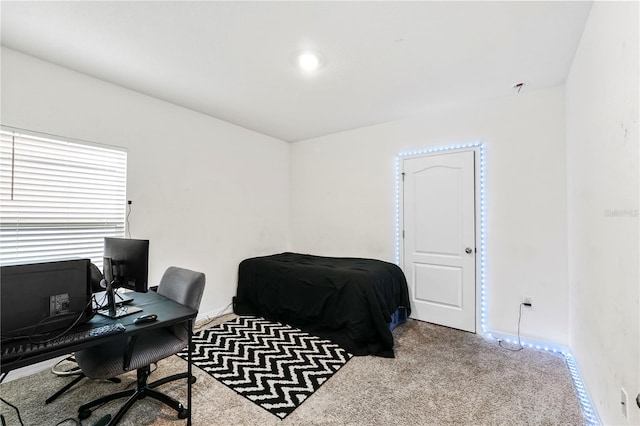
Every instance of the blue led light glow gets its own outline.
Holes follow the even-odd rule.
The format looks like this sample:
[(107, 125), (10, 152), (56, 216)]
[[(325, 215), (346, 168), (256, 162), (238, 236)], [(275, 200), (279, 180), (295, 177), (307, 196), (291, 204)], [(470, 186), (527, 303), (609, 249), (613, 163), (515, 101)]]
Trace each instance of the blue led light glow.
[(400, 174), (399, 170), (400, 166), (400, 157), (396, 157), (395, 166), (395, 178), (396, 182), (395, 199), (395, 263), (400, 266), (400, 211)]
[[(396, 157), (395, 168), (396, 189), (395, 194), (395, 263), (400, 266), (401, 247), (400, 196), (402, 181), (400, 169), (400, 159), (444, 151), (474, 149), (479, 152), (479, 180), (480, 186), (479, 190), (480, 248), (480, 320), (482, 336), (492, 339), (499, 339), (495, 332), (487, 328), (487, 310), (486, 253), (486, 182), (485, 178), (486, 172), (485, 164), (486, 160), (485, 146), (481, 143), (429, 148), (411, 151), (402, 152)], [(598, 417), (593, 408), (572, 355), (568, 350), (550, 344), (520, 339), (520, 343), (524, 347), (562, 355), (565, 359), (577, 393), (585, 419), (589, 425), (599, 425)], [(501, 338), (509, 343), (518, 344), (518, 339)]]
[(579, 372), (571, 353), (567, 352), (563, 354), (565, 359), (576, 390), (583, 414), (588, 425), (593, 425), (595, 426), (600, 424), (598, 417), (592, 405), (589, 397), (584, 386)]
[(479, 234), (480, 238), (480, 292), (481, 296), (480, 311), (480, 321), (482, 334), (486, 336), (491, 337), (487, 330), (486, 316), (486, 291), (485, 270), (486, 266), (485, 257), (485, 223), (485, 146), (481, 143), (470, 143), (451, 146), (436, 147), (404, 152), (399, 153), (396, 158), (395, 171), (396, 184), (395, 199), (395, 258), (396, 264), (400, 266), (400, 247), (401, 241), (400, 218), (400, 198), (401, 182), (400, 163), (401, 159), (416, 156), (445, 151), (474, 149), (479, 152), (480, 162), (479, 178), (480, 184), (479, 192), (480, 198), (480, 230)]

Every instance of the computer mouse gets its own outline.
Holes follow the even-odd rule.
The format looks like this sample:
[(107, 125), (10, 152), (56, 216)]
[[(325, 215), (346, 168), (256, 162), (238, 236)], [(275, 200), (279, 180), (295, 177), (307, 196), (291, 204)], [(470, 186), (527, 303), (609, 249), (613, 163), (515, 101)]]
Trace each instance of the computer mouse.
[(134, 320), (135, 325), (136, 324), (141, 324), (149, 322), (152, 322), (157, 320), (157, 315), (155, 314), (146, 314), (138, 317)]

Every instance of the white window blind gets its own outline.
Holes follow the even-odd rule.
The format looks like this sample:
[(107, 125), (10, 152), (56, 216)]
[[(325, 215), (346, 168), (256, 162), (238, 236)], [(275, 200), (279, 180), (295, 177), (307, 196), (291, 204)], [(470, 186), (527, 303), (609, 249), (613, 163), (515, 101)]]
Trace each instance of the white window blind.
[(126, 196), (126, 172), (127, 154), (125, 150), (72, 141), (2, 127), (0, 134), (0, 265), (6, 265), (83, 258), (89, 258), (101, 268), (104, 236), (123, 237), (125, 232)]

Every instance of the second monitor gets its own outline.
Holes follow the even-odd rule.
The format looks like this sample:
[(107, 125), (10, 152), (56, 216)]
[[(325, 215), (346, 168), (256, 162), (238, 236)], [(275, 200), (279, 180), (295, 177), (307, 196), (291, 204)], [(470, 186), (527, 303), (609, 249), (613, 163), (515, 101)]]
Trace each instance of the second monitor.
[(138, 292), (146, 292), (148, 289), (148, 264), (149, 240), (143, 240), (106, 237), (104, 241), (104, 257), (105, 261), (103, 267), (105, 280), (115, 288), (124, 288)]
[(149, 241), (106, 237), (104, 241), (104, 258), (103, 269), (106, 286), (107, 306), (97, 311), (100, 314), (113, 318), (117, 318), (141, 311), (140, 308), (125, 305), (117, 306), (115, 289), (120, 288), (130, 289), (139, 292), (146, 292), (148, 288), (148, 255)]

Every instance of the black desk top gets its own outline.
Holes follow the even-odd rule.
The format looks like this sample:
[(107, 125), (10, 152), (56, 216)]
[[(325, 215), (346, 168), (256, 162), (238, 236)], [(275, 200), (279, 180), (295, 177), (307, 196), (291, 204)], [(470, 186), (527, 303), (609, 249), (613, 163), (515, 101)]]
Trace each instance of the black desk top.
[[(26, 356), (17, 360), (0, 365), (0, 371), (3, 373), (53, 358), (66, 355), (79, 350), (96, 345), (106, 343), (112, 340), (119, 339), (125, 336), (129, 337), (151, 329), (160, 328), (187, 321), (196, 317), (197, 311), (187, 306), (180, 304), (152, 291), (145, 293), (139, 293), (133, 292), (129, 293), (133, 298), (131, 305), (143, 308), (141, 312), (115, 319), (99, 315), (95, 315), (89, 322), (90, 326), (97, 327), (116, 322), (123, 324), (126, 328), (125, 332), (106, 336), (93, 340), (76, 342), (61, 348), (57, 348), (31, 356)], [(137, 317), (144, 314), (157, 314), (157, 321), (137, 325), (133, 322)]]

